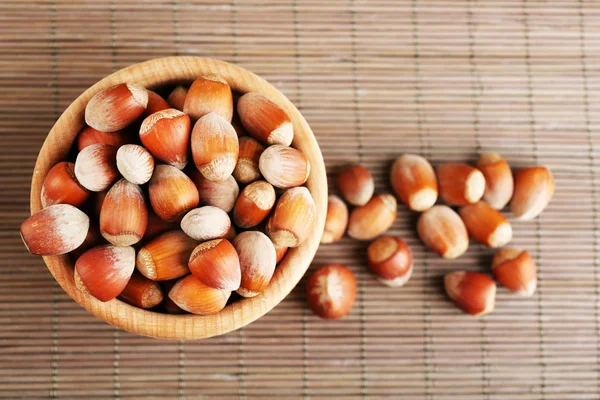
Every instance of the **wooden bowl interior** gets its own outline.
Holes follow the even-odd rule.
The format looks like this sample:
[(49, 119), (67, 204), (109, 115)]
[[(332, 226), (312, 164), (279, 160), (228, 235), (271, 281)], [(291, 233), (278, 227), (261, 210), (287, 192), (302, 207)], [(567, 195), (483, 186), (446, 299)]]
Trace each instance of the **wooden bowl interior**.
[(306, 184), (314, 199), (317, 209), (317, 216), (314, 229), (309, 238), (300, 246), (289, 251), (278, 267), (267, 289), (259, 296), (240, 300), (229, 305), (220, 313), (209, 316), (185, 315), (171, 315), (138, 309), (117, 299), (103, 303), (87, 294), (79, 292), (74, 286), (73, 273), (73, 262), (69, 256), (45, 256), (44, 260), (52, 274), (64, 290), (80, 305), (98, 317), (125, 330), (147, 336), (172, 339), (199, 339), (223, 334), (239, 328), (257, 319), (275, 307), (298, 283), (310, 264), (318, 247), (325, 220), (327, 200), (327, 180), (322, 156), (317, 142), (305, 119), (290, 101), (274, 87), (262, 78), (238, 66), (216, 60), (193, 57), (170, 57), (152, 60), (125, 68), (103, 79), (87, 90), (66, 109), (48, 135), (40, 151), (33, 174), (31, 194), (31, 213), (41, 210), (40, 195), (41, 185), (50, 168), (58, 162), (66, 159), (76, 136), (84, 124), (84, 110), (89, 99), (100, 90), (122, 82), (132, 82), (151, 88), (191, 81), (200, 76), (213, 73), (222, 76), (234, 90), (243, 93), (253, 91), (266, 95), (286, 110), (292, 120), (295, 133), (293, 146), (305, 153), (311, 164), (311, 174)]

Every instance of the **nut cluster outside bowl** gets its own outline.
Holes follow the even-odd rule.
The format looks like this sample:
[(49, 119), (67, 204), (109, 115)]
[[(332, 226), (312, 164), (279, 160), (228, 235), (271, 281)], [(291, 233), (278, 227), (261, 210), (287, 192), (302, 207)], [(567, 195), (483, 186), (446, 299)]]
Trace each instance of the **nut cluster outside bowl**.
[(181, 83), (190, 83), (199, 76), (217, 74), (224, 78), (233, 90), (241, 93), (258, 92), (270, 98), (287, 112), (293, 122), (294, 136), (292, 146), (302, 151), (307, 157), (311, 165), (311, 172), (306, 184), (315, 202), (317, 211), (314, 228), (308, 239), (300, 246), (289, 251), (278, 266), (267, 288), (260, 295), (250, 298), (244, 298), (229, 305), (219, 313), (207, 316), (193, 315), (171, 315), (140, 309), (116, 299), (104, 303), (76, 289), (73, 276), (74, 263), (68, 255), (43, 257), (48, 268), (62, 288), (81, 306), (102, 320), (127, 331), (150, 337), (170, 339), (198, 339), (221, 335), (247, 325), (270, 311), (297, 285), (312, 261), (317, 250), (324, 227), (327, 204), (327, 183), (325, 167), (320, 149), (313, 133), (303, 116), (286, 97), (267, 81), (239, 66), (222, 61), (197, 57), (168, 57), (151, 60), (122, 69), (104, 78), (85, 91), (64, 111), (49, 133), (38, 155), (32, 179), (30, 203), (32, 214), (42, 209), (40, 195), (43, 180), (52, 166), (66, 159), (78, 133), (84, 125), (84, 113), (87, 102), (98, 91), (119, 83), (128, 82), (138, 84), (150, 89)]

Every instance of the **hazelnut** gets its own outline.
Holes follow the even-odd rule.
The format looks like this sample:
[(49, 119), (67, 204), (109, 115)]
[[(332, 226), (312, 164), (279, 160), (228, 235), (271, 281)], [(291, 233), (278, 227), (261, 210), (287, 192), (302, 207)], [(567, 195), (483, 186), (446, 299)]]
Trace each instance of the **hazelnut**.
[(343, 317), (350, 312), (355, 302), (356, 296), (356, 279), (353, 274), (347, 267), (337, 264), (330, 264), (318, 268), (308, 279), (306, 285), (308, 306), (315, 314), (324, 319), (338, 319)]
[(363, 206), (370, 200), (374, 192), (374, 181), (370, 172), (364, 167), (364, 166), (356, 164), (349, 167), (340, 172), (337, 177), (337, 182), (340, 193), (345, 200), (352, 205), (357, 206)]
[(402, 287), (410, 278), (413, 270), (412, 255), (406, 243), (399, 238), (391, 236), (384, 236), (379, 238), (370, 244), (367, 250), (368, 267), (378, 278), (381, 283), (391, 287)]
[(471, 315), (478, 316), (490, 313), (494, 310), (496, 289), (496, 285), (494, 281), (486, 275), (480, 273), (464, 271), (460, 271), (447, 274), (444, 278), (444, 285), (447, 294), (454, 303), (466, 313)]
[(481, 171), (485, 178), (486, 186), (483, 196), (483, 200), (489, 204), (493, 208), (497, 210), (503, 209), (509, 202), (513, 196), (514, 186), (513, 174), (509, 165), (506, 160), (496, 153), (486, 153), (481, 155), (475, 166)]
[(529, 220), (533, 219), (542, 213), (554, 195), (555, 187), (554, 179), (550, 171), (544, 167), (532, 167), (524, 169), (518, 171), (515, 176), (515, 182), (514, 195), (511, 204), (511, 210), (513, 215), (520, 220)]
[(409, 208), (414, 211), (426, 211), (434, 205), (438, 196), (438, 186), (436, 176), (432, 166), (426, 159), (418, 155), (404, 154), (396, 159), (392, 167), (390, 176), (393, 189), (400, 200)]
[(237, 109), (241, 122), (248, 133), (257, 140), (266, 145), (272, 145), (276, 144), (286, 146), (290, 146), (294, 137), (293, 126), (290, 118), (284, 110), (264, 95), (254, 92), (250, 92), (241, 96), (237, 103)]
[(420, 237), (424, 244), (444, 258), (449, 259), (454, 259), (465, 253), (469, 245), (469, 238), (467, 229), (461, 218), (455, 211), (448, 207), (443, 205), (437, 205), (421, 214), (417, 224), (417, 230)]
[(147, 106), (148, 100), (148, 91), (143, 87), (135, 84), (127, 83), (121, 83), (103, 90), (95, 94), (89, 101), (85, 109), (85, 120), (88, 125), (102, 132), (112, 132), (117, 131), (126, 127), (132, 123), (143, 114)]
[(332, 243), (341, 239), (345, 233), (348, 223), (348, 209), (345, 203), (336, 195), (330, 195), (328, 199), (327, 213), (324, 231), (321, 239), (321, 243)]
[(439, 187), (439, 194), (443, 201), (451, 205), (462, 206), (475, 203), (481, 199), (485, 190), (486, 182), (482, 173), (477, 169), (466, 164), (443, 164), (437, 167), (437, 175)]
[(348, 226), (348, 235), (353, 238), (359, 240), (371, 240), (387, 231), (393, 224), (397, 215), (397, 203), (393, 195), (389, 194), (381, 194), (371, 198), (368, 203), (363, 206), (355, 208), (350, 214)]

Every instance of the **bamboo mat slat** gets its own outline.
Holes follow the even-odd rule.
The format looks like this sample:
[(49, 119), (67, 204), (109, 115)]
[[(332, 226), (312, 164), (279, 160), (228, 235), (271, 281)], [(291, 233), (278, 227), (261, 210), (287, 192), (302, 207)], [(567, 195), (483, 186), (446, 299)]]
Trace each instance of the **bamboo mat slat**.
[[(600, 196), (600, 3), (595, 1), (311, 0), (220, 0), (129, 1), (5, 0), (0, 3), (0, 220), (0, 398), (13, 399), (173, 399), (196, 398), (243, 399), (520, 399), (600, 399)], [(146, 59), (173, 55), (198, 55), (236, 62), (271, 81), (298, 106), (317, 135), (327, 166), (331, 192), (336, 192), (334, 174), (348, 162), (362, 162), (373, 172), (378, 192), (389, 191), (388, 170), (393, 158), (404, 152), (420, 153), (436, 163), (452, 161), (472, 162), (481, 151), (500, 151), (515, 168), (540, 163), (553, 169), (558, 191), (546, 212), (536, 221), (514, 223), (514, 245), (530, 250), (539, 265), (539, 290), (532, 299), (516, 297), (499, 287), (495, 313), (478, 320), (457, 312), (443, 294), (441, 277), (455, 268), (487, 272), (492, 252), (474, 244), (460, 260), (443, 261), (426, 250), (415, 235), (416, 216), (401, 207), (391, 233), (402, 236), (414, 251), (415, 271), (406, 287), (393, 290), (380, 285), (365, 269), (365, 245), (346, 238), (334, 245), (320, 247), (313, 267), (329, 262), (346, 263), (355, 273), (359, 283), (358, 302), (349, 316), (338, 322), (321, 321), (305, 309), (304, 280), (282, 303), (262, 319), (230, 335), (201, 341), (158, 341), (117, 330), (86, 313), (59, 288), (40, 259), (26, 254), (17, 227), (28, 216), (29, 182), (39, 148), (55, 119), (83, 90), (111, 72)]]

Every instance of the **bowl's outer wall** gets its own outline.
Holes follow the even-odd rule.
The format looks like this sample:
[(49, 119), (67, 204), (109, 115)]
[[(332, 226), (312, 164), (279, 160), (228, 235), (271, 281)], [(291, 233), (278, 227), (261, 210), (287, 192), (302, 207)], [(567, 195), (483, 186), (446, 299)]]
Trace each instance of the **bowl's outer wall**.
[(292, 119), (295, 134), (293, 145), (305, 153), (311, 164), (311, 173), (306, 184), (316, 202), (317, 216), (313, 231), (308, 239), (300, 246), (289, 251), (278, 267), (267, 289), (257, 297), (244, 299), (229, 305), (220, 313), (209, 316), (163, 314), (139, 309), (115, 299), (104, 304), (89, 295), (80, 292), (74, 287), (73, 272), (73, 262), (68, 255), (43, 257), (50, 271), (61, 286), (74, 300), (87, 310), (109, 323), (128, 331), (151, 337), (171, 339), (199, 339), (223, 334), (239, 328), (257, 319), (272, 309), (294, 288), (308, 268), (317, 250), (324, 227), (327, 203), (327, 180), (323, 158), (314, 134), (301, 114), (285, 96), (265, 80), (238, 66), (217, 60), (194, 57), (168, 57), (148, 61), (125, 68), (103, 79), (84, 92), (63, 113), (49, 133), (40, 151), (33, 174), (31, 193), (31, 213), (41, 210), (40, 193), (44, 177), (52, 166), (66, 158), (79, 131), (84, 126), (84, 110), (89, 99), (100, 90), (121, 82), (133, 82), (149, 88), (191, 81), (200, 76), (213, 73), (222, 76), (234, 90), (243, 93), (253, 91), (266, 95), (283, 108)]

